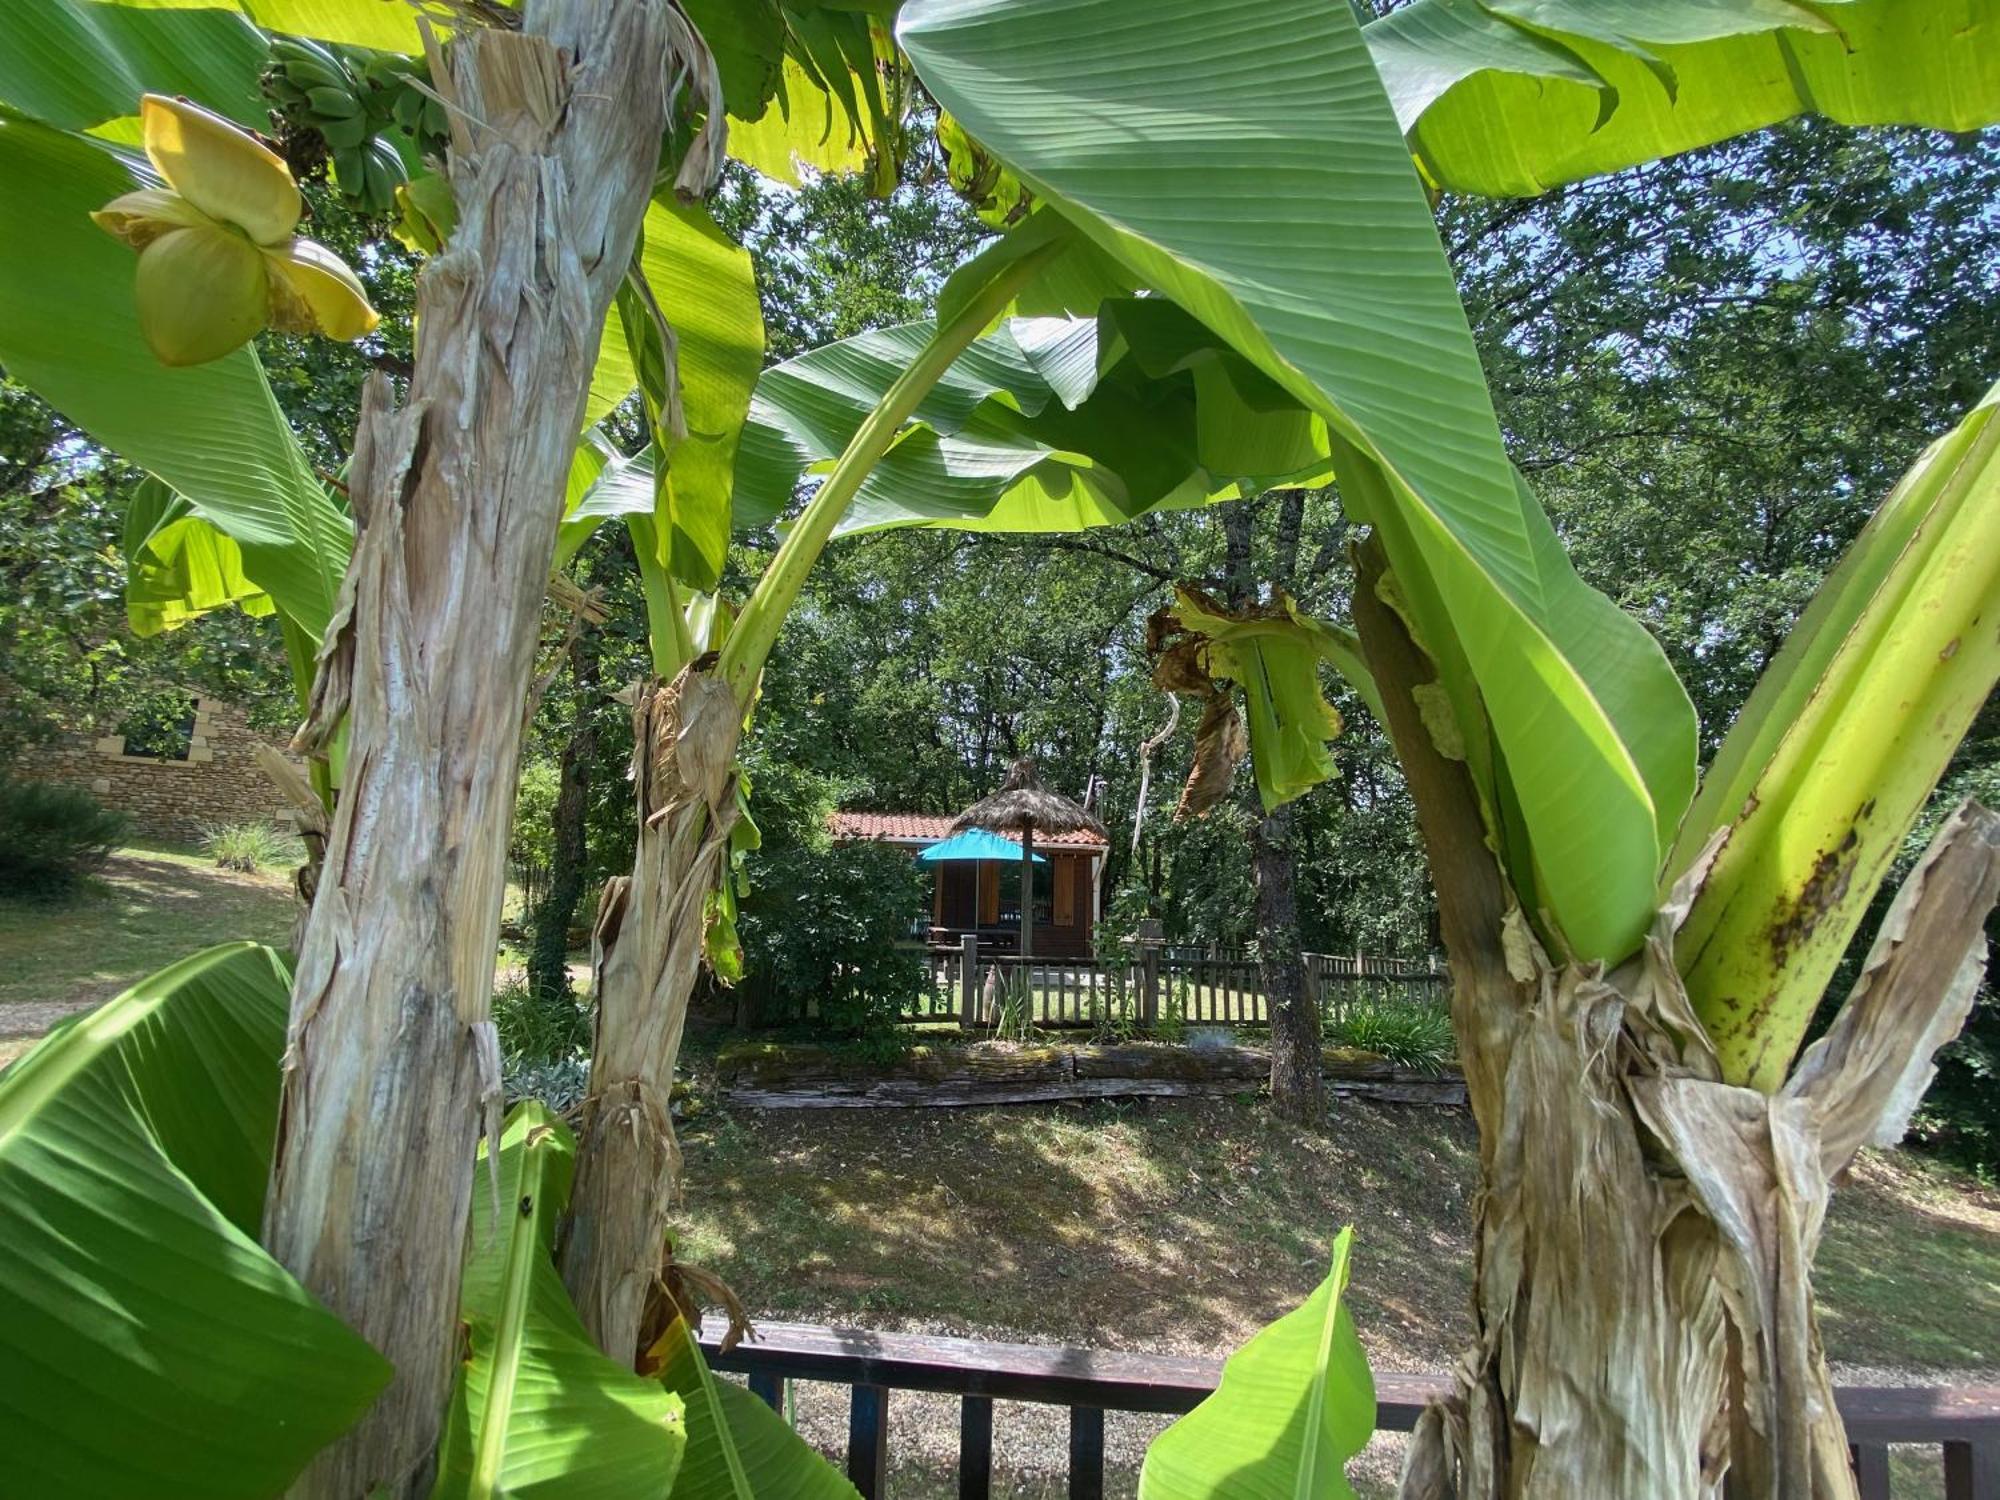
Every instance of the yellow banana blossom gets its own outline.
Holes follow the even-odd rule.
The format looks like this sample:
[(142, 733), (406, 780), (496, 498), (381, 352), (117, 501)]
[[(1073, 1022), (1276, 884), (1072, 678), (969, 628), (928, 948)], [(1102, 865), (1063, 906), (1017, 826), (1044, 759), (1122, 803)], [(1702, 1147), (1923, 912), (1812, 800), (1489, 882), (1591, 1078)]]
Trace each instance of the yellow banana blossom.
[(156, 357), (169, 366), (195, 365), (225, 356), (265, 327), (356, 340), (377, 326), (379, 317), (351, 269), (326, 247), (293, 235), (304, 206), (285, 162), (227, 120), (189, 102), (148, 94), (141, 101), (142, 136), (147, 155), (169, 186), (125, 193), (92, 215), (95, 223), (139, 251), (135, 298), (141, 331)]

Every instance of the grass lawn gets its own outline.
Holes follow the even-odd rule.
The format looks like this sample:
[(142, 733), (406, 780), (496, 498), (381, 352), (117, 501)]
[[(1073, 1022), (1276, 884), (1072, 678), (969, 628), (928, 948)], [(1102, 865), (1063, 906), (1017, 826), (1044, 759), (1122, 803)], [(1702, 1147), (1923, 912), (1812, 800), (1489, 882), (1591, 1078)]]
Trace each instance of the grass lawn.
[(103, 1001), (172, 960), (220, 942), (246, 938), (281, 944), (289, 940), (294, 906), (288, 870), (245, 874), (222, 870), (205, 856), (159, 846), (118, 850), (101, 874), (73, 898), (55, 903), (0, 901), (0, 1065), (26, 1049), (26, 1040), (71, 1011)]
[[(1463, 1113), (1344, 1102), (1324, 1133), (1283, 1126), (1248, 1094), (1236, 1099), (1134, 1101), (987, 1109), (752, 1111), (709, 1106), (682, 1129), (687, 1165), (681, 1255), (722, 1275), (762, 1317), (1108, 1347), (1222, 1354), (1304, 1298), (1324, 1273), (1331, 1236), (1350, 1221), (1358, 1229), (1351, 1307), (1378, 1369), (1444, 1369), (1464, 1336), (1477, 1142)], [(2000, 1193), (1915, 1156), (1867, 1154), (1835, 1198), (1817, 1273), (1826, 1344), (1851, 1379), (2000, 1380)], [(171, 959), (229, 938), (284, 942), (293, 918), (287, 874), (237, 875), (172, 849), (127, 849), (73, 902), (0, 905), (0, 1065), (61, 1014), (107, 997)], [(892, 1412), (897, 1500), (954, 1495), (956, 1408), (933, 1398), (899, 1396)], [(1057, 1497), (1067, 1447), (1060, 1412), (1004, 1404), (995, 1414), (1000, 1494)], [(1108, 1494), (1129, 1495), (1155, 1419), (1112, 1417)], [(831, 1452), (845, 1444), (845, 1407), (831, 1387), (800, 1387), (799, 1422)], [(1358, 1474), (1363, 1495), (1390, 1493), (1396, 1445), (1380, 1439)], [(713, 1095), (696, 1055), (695, 1101)]]
[[(687, 1127), (681, 1255), (724, 1276), (758, 1315), (781, 1319), (1106, 1347), (1222, 1354), (1304, 1298), (1324, 1273), (1331, 1236), (1350, 1221), (1357, 1229), (1351, 1308), (1376, 1369), (1443, 1370), (1466, 1334), (1476, 1139), (1464, 1114), (1344, 1102), (1324, 1134), (1285, 1127), (1248, 1098), (950, 1110), (717, 1111)], [(2000, 1360), (2000, 1194), (1909, 1154), (1867, 1155), (1835, 1198), (1818, 1275), (1825, 1340), (1849, 1379), (1995, 1379)], [(899, 1395), (892, 1411), (897, 1500), (951, 1496), (956, 1414), (943, 1400)], [(1058, 1497), (1066, 1441), (1059, 1414), (1004, 1405), (997, 1444), (1006, 1468), (995, 1493)], [(1109, 1493), (1130, 1495), (1155, 1418), (1111, 1417)], [(833, 1387), (799, 1387), (799, 1421), (830, 1453), (842, 1451), (846, 1407)], [(1391, 1494), (1400, 1448), (1379, 1438), (1357, 1474), (1363, 1495)]]

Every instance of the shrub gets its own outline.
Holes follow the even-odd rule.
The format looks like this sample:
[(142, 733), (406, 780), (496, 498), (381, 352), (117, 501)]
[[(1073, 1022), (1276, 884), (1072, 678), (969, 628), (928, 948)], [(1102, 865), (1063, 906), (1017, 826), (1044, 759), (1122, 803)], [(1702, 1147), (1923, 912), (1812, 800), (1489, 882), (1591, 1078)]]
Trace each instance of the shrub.
[(50, 897), (65, 895), (89, 875), (102, 868), (110, 853), (129, 834), (129, 819), (106, 809), (82, 789), (35, 781), (0, 779), (0, 895)]
[(251, 873), (262, 869), (294, 865), (303, 858), (303, 851), (295, 835), (266, 822), (248, 822), (204, 825), (201, 834), (201, 847), (221, 868)]
[(591, 1041), (589, 1018), (584, 1009), (568, 996), (535, 997), (524, 978), (514, 977), (497, 986), (492, 1001), (492, 1013), (504, 1062), (519, 1068), (537, 1068), (582, 1058)]
[(753, 767), (752, 811), (762, 831), (762, 845), (746, 861), (748, 893), (741, 901), (737, 926), (745, 952), (746, 980), (766, 1020), (810, 1019), (813, 1031), (829, 1039), (852, 1039), (891, 1032), (905, 1007), (914, 1005), (927, 984), (923, 950), (909, 943), (912, 924), (928, 911), (932, 876), (903, 850), (872, 844), (833, 845), (826, 831), (826, 816), (833, 803), (831, 783), (810, 773), (783, 764), (761, 763)]
[(1441, 1004), (1405, 999), (1361, 1004), (1340, 1012), (1324, 1026), (1328, 1042), (1377, 1053), (1396, 1065), (1429, 1073), (1439, 1073), (1455, 1059), (1455, 1049), (1448, 1012)]

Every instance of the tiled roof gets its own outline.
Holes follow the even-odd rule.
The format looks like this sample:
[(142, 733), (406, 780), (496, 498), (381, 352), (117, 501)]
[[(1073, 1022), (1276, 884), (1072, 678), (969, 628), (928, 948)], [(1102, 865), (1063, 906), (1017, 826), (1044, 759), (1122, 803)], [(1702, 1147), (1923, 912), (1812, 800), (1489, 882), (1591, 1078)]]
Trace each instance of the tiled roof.
[[(835, 811), (829, 818), (830, 832), (836, 840), (866, 840), (931, 844), (949, 837), (953, 814), (856, 811)], [(1087, 832), (1081, 831), (1051, 836), (1036, 835), (1036, 846), (1069, 846), (1097, 849), (1107, 848), (1105, 841)]]

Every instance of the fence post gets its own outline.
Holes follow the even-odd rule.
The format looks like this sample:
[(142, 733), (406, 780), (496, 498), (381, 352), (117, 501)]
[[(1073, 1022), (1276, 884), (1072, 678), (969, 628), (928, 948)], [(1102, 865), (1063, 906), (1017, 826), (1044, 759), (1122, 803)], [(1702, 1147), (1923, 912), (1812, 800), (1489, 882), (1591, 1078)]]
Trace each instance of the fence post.
[(1137, 943), (1139, 957), (1140, 1019), (1142, 1026), (1150, 1028), (1157, 1024), (1160, 1008), (1160, 951), (1163, 941), (1163, 923), (1160, 919), (1146, 918), (1138, 922)]
[(979, 1021), (979, 978), (978, 939), (976, 933), (963, 935), (961, 949), (961, 1024), (968, 1029)]

